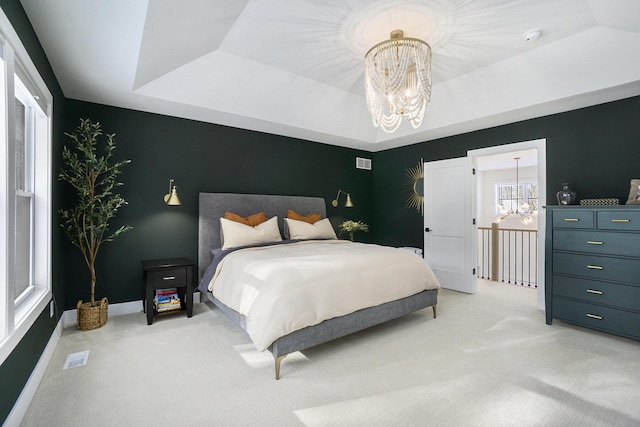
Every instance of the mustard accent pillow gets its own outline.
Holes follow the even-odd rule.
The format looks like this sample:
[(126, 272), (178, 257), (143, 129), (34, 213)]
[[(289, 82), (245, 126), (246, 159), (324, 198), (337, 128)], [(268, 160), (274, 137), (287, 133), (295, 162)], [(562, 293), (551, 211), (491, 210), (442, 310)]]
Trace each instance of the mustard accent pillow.
[(321, 214), (319, 213), (311, 213), (307, 215), (304, 216), (290, 209), (289, 208), (287, 218), (299, 221), (303, 221), (309, 223), (309, 224), (313, 224), (321, 219)]
[(262, 223), (267, 221), (265, 212), (261, 212), (245, 217), (239, 215), (232, 212), (226, 211), (224, 217), (225, 219), (241, 223), (249, 226), (254, 227)]

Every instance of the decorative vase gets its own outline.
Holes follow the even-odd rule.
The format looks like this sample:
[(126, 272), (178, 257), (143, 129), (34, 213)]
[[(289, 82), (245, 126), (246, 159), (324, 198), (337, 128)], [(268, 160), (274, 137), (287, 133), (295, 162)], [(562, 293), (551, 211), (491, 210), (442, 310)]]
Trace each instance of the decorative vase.
[(571, 205), (575, 204), (576, 198), (576, 192), (572, 190), (569, 183), (562, 183), (562, 190), (557, 192), (557, 199), (559, 205)]

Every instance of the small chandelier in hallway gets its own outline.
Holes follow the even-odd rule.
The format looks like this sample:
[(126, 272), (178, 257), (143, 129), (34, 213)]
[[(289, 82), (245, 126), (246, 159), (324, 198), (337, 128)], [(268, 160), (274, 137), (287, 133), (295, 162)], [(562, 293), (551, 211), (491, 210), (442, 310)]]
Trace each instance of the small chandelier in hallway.
[[(526, 226), (534, 222), (532, 216), (536, 213), (530, 211), (530, 206), (528, 203), (524, 203), (518, 207), (519, 195), (519, 163), (520, 157), (515, 157), (516, 163), (516, 183), (515, 188), (516, 194), (515, 198), (516, 204), (515, 212), (513, 209), (508, 209), (503, 205), (498, 205), (500, 212), (500, 216), (495, 219), (494, 222), (499, 223), (505, 219), (512, 215), (519, 217), (521, 222)], [(511, 200), (513, 200), (513, 193), (511, 195)]]

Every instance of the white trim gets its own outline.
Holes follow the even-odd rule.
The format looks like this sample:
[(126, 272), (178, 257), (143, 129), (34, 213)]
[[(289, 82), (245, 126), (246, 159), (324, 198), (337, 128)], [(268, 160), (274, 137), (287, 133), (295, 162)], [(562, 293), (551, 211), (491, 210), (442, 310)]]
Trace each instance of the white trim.
[[(3, 273), (0, 279), (0, 291), (2, 304), (7, 304), (0, 309), (0, 363), (4, 362), (27, 332), (52, 298), (51, 291), (51, 185), (52, 121), (53, 97), (25, 48), (4, 12), (0, 8), (0, 39), (4, 53), (4, 71), (0, 92), (2, 107), (0, 112), (8, 121), (0, 120), (0, 136), (6, 140), (6, 159), (10, 158), (9, 153), (13, 152), (12, 141), (14, 109), (6, 101), (14, 98), (16, 72), (20, 74), (24, 84), (31, 90), (37, 93), (40, 98), (37, 109), (38, 116), (43, 115), (42, 106), (46, 106), (46, 120), (36, 120), (38, 135), (43, 135), (46, 144), (36, 143), (34, 155), (34, 170), (39, 170), (39, 175), (34, 177), (33, 186), (35, 197), (33, 211), (35, 218), (33, 228), (35, 239), (33, 243), (33, 281), (35, 290), (16, 308), (13, 288), (9, 279), (14, 277), (13, 272), (15, 255), (8, 244), (14, 233), (14, 202), (12, 197), (15, 187), (15, 173), (11, 162), (0, 167), (0, 176), (3, 182), (0, 195), (2, 210), (0, 214), (0, 225), (3, 235), (9, 238), (0, 238), (0, 269)], [(37, 136), (38, 141), (42, 141), (41, 136)]]
[[(108, 307), (108, 316), (110, 317), (127, 314), (143, 312), (143, 307), (142, 300), (137, 300), (123, 303), (109, 304)], [(64, 328), (77, 325), (77, 309), (65, 310), (62, 316)]]
[[(128, 302), (121, 303), (109, 304), (108, 309), (108, 316), (111, 317), (122, 315), (143, 312), (143, 304), (142, 300), (137, 300)], [(63, 320), (62, 324), (64, 328), (77, 325), (77, 310), (75, 309), (64, 311), (61, 318)], [(194, 293), (193, 302), (195, 304), (200, 302), (200, 293)]]
[[(13, 27), (11, 23), (2, 10), (0, 8), (0, 30), (6, 41), (15, 49), (14, 53), (18, 60), (26, 70), (28, 74), (27, 78), (32, 82), (34, 87), (32, 90), (37, 91), (39, 96), (43, 97), (46, 105), (52, 106), (53, 102), (53, 96), (47, 86), (30, 57), (26, 49)], [(49, 114), (50, 110), (45, 113)], [(23, 82), (26, 84), (29, 82)]]
[[(8, 287), (9, 279), (8, 267), (9, 233), (9, 221), (7, 209), (0, 208), (0, 301), (9, 301)], [(0, 364), (5, 360), (1, 353), (3, 346), (3, 340), (10, 335), (10, 320), (8, 310), (0, 309)], [(0, 179), (0, 206), (8, 206), (9, 183), (5, 179)], [(5, 116), (7, 106), (5, 102), (0, 101), (0, 138), (6, 137), (7, 127)], [(0, 158), (9, 159), (9, 147), (0, 140)], [(0, 161), (0, 177), (4, 177), (8, 175), (8, 162)], [(6, 71), (6, 61), (2, 59), (0, 70), (0, 82), (4, 82)], [(6, 99), (6, 88), (4, 84), (0, 84), (0, 100)]]
[(4, 362), (25, 335), (42, 312), (46, 308), (50, 301), (52, 296), (50, 291), (42, 287), (36, 286), (34, 292), (30, 295), (28, 300), (23, 303), (17, 310), (15, 314), (16, 323), (15, 328), (11, 334), (0, 341), (0, 364)]
[(34, 291), (35, 287), (32, 285), (30, 286), (29, 286), (16, 298), (15, 303), (15, 307), (18, 307), (31, 296)]
[(52, 359), (55, 350), (62, 334), (62, 320), (60, 320), (54, 329), (50, 338), (27, 382), (8, 416), (2, 426), (19, 426), (21, 423), (41, 382), (45, 372)]
[(521, 151), (533, 149), (537, 149), (538, 193), (539, 207), (538, 222), (538, 268), (537, 277), (538, 281), (537, 296), (537, 307), (541, 310), (545, 310), (545, 230), (546, 218), (541, 208), (547, 203), (546, 186), (546, 138), (540, 139), (472, 150), (467, 151), (467, 155), (473, 158), (475, 166), (477, 157), (517, 151)]

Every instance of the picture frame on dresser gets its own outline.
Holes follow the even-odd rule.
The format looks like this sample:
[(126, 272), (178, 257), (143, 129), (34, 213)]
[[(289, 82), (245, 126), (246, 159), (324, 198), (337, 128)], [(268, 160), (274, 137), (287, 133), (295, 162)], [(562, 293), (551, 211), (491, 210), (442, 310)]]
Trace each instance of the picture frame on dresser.
[(630, 182), (630, 190), (629, 197), (626, 203), (626, 204), (631, 205), (636, 204), (640, 204), (640, 179), (632, 179)]

